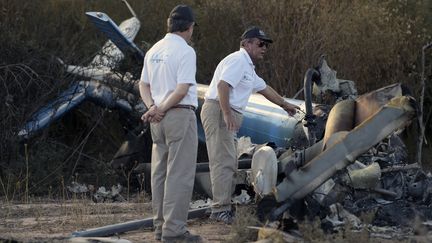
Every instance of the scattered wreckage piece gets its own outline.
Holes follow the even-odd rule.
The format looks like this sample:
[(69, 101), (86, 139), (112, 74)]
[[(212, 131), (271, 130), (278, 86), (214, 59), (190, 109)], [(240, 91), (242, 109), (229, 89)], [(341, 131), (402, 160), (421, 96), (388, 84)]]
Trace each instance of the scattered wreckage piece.
[(369, 165), (359, 169), (351, 170), (348, 169), (348, 173), (346, 175), (343, 179), (345, 183), (349, 185), (355, 189), (362, 189), (375, 188), (378, 184), (381, 177), (381, 169), (379, 164), (375, 162), (373, 162), (373, 163)]
[[(313, 86), (312, 93), (315, 97), (320, 100), (320, 103), (333, 103), (339, 102), (346, 99), (356, 99), (358, 95), (357, 89), (355, 88), (355, 84), (353, 81), (349, 80), (338, 79), (336, 76), (337, 72), (331, 69), (324, 58), (326, 56), (322, 56), (320, 61), (318, 70), (320, 74), (320, 82), (315, 82)], [(331, 101), (323, 101), (327, 98), (331, 98)]]
[(18, 133), (18, 136), (23, 139), (27, 139), (34, 135), (34, 133), (48, 127), (52, 122), (61, 118), (69, 111), (86, 101), (90, 101), (103, 107), (111, 109), (118, 109), (123, 110), (129, 113), (135, 113), (139, 114), (143, 111), (144, 107), (134, 105), (136, 98), (131, 94), (116, 88), (110, 87), (97, 81), (82, 81), (72, 84), (66, 91), (62, 92), (59, 97), (42, 108), (29, 119), (24, 126)]
[(335, 230), (346, 225), (346, 222), (350, 225), (352, 229), (361, 229), (361, 225), (362, 223), (360, 219), (356, 216), (347, 211), (340, 203), (337, 203), (330, 205), (329, 208), (330, 213), (322, 220), (324, 225), (325, 224), (329, 224), (323, 227), (328, 227), (333, 229), (334, 230)]
[[(115, 224), (96, 228), (90, 229), (83, 231), (77, 231), (72, 233), (71, 237), (97, 237), (108, 236), (122, 233), (124, 232), (153, 227), (153, 217), (140, 220), (136, 220), (123, 223)], [(188, 215), (188, 219), (200, 218), (205, 216), (207, 211), (211, 209), (208, 206), (203, 208), (195, 209), (189, 211)]]
[(414, 164), (400, 165), (398, 167), (398, 165), (387, 168), (382, 169), (381, 172), (384, 173), (395, 172), (408, 170), (415, 169), (419, 169), (421, 168), (418, 163), (412, 163)]
[(105, 187), (101, 187), (93, 194), (92, 199), (95, 203), (110, 202), (125, 202), (126, 200), (120, 193), (123, 189), (121, 185), (119, 183), (116, 187), (115, 185), (111, 187), (111, 190), (106, 190)]
[(77, 238), (72, 238), (67, 241), (69, 243), (96, 243), (94, 242), (101, 243), (132, 243), (131, 241), (124, 239), (117, 238), (99, 237), (75, 237)]
[[(140, 63), (144, 58), (144, 52), (135, 45), (133, 41), (135, 38), (140, 28), (141, 24), (134, 11), (130, 6), (127, 1), (123, 0), (133, 16), (133, 17), (125, 20), (118, 26), (111, 20), (109, 16), (104, 13), (98, 12), (87, 12), (86, 14), (92, 23), (110, 39), (104, 44), (101, 50), (101, 53), (95, 56), (89, 64), (88, 66), (65, 65), (62, 60), (58, 58), (59, 62), (64, 66), (67, 72), (80, 76), (97, 80), (116, 85), (127, 86), (136, 86), (136, 82), (135, 82), (132, 74), (127, 72), (123, 74), (117, 72), (113, 72), (113, 69), (117, 68), (126, 55), (124, 54), (129, 54), (135, 57)], [(137, 95), (140, 93), (135, 93), (133, 94)]]
[[(137, 113), (141, 114), (146, 111), (146, 107), (141, 103), (137, 102), (137, 96), (138, 92), (130, 93), (130, 87), (125, 90), (120, 88), (112, 87), (94, 80), (98, 80), (107, 83), (107, 80), (122, 84), (116, 86), (135, 86), (131, 80), (132, 74), (119, 75), (113, 71), (124, 58), (124, 55), (117, 45), (119, 41), (109, 40), (102, 47), (101, 53), (95, 56), (88, 66), (85, 67), (72, 65), (64, 65), (67, 72), (92, 79), (89, 81), (80, 81), (72, 84), (67, 90), (63, 92), (55, 99), (35, 113), (31, 117), (17, 134), (20, 139), (28, 139), (33, 136), (39, 131), (45, 128), (85, 101), (90, 101), (95, 103), (100, 106), (112, 109), (121, 109), (138, 117)], [(122, 36), (116, 39), (124, 39), (132, 43), (140, 28), (140, 22), (131, 8), (128, 3), (124, 0), (125, 3), (134, 16), (124, 21), (118, 26), (107, 16), (102, 13), (89, 13), (93, 22), (98, 22), (95, 20), (101, 18), (100, 22), (108, 22), (104, 25), (102, 24), (96, 25), (106, 32), (115, 32)], [(110, 37), (114, 36), (106, 34)], [(59, 60), (63, 65), (63, 61)]]
[(139, 60), (144, 60), (144, 53), (141, 49), (137, 47), (133, 41), (137, 33), (140, 28), (140, 22), (133, 10), (130, 8), (133, 17), (123, 22), (124, 25), (129, 27), (122, 29), (115, 24), (107, 14), (100, 12), (86, 12), (86, 14), (95, 25), (113, 42), (120, 51), (119, 56), (123, 55), (126, 53), (133, 54)]
[(74, 181), (72, 181), (71, 185), (66, 187), (69, 192), (76, 194), (83, 194), (90, 193), (92, 199), (94, 203), (113, 202), (124, 202), (127, 200), (120, 194), (123, 188), (120, 184), (114, 185), (111, 188), (111, 190), (107, 190), (104, 186), (100, 187), (95, 191), (95, 189), (93, 185), (87, 185), (78, 183)]

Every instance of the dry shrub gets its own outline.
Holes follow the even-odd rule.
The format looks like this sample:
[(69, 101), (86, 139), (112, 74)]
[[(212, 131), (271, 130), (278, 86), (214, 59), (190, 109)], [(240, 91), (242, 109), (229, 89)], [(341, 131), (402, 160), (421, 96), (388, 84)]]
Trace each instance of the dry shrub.
[(324, 233), (321, 227), (321, 221), (317, 218), (312, 221), (304, 221), (299, 224), (299, 230), (301, 233), (305, 242), (309, 242), (313, 243), (318, 242), (333, 242), (337, 243), (352, 242), (352, 243), (359, 242), (387, 242), (382, 239), (372, 238), (370, 237), (368, 231), (365, 229), (360, 230), (362, 231), (356, 232), (351, 230), (348, 224), (345, 225), (345, 227), (340, 229), (336, 232), (328, 234)]
[[(357, 1), (274, 1), (264, 4), (258, 0), (254, 0), (249, 5), (261, 6), (259, 11), (250, 10), (246, 13), (250, 22), (259, 24), (276, 39), (262, 70), (278, 89), (290, 96), (302, 86), (303, 75), (308, 68), (315, 65), (320, 55), (326, 54), (330, 65), (339, 72), (339, 77), (356, 81), (357, 86), (362, 93), (394, 82), (402, 82), (406, 83), (414, 81), (407, 78), (414, 71), (419, 71), (412, 69), (418, 58), (421, 45), (429, 39), (420, 27), (422, 24), (419, 17), (414, 17), (402, 12), (411, 4), (394, 1), (377, 2)], [(411, 13), (415, 16), (415, 10)]]
[(226, 242), (236, 243), (241, 242), (245, 242), (256, 241), (258, 232), (256, 229), (251, 229), (247, 226), (257, 226), (261, 224), (256, 215), (256, 208), (249, 206), (237, 206), (236, 211), (236, 216), (233, 224), (232, 225), (230, 235), (233, 236)]

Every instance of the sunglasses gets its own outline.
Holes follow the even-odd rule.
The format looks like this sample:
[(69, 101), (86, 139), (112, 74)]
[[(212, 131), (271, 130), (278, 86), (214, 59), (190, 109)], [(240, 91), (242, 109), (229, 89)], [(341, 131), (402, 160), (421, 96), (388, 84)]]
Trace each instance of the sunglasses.
[(259, 45), (257, 46), (261, 48), (265, 46), (266, 48), (270, 48), (269, 47), (270, 44), (267, 42), (261, 41), (257, 44)]

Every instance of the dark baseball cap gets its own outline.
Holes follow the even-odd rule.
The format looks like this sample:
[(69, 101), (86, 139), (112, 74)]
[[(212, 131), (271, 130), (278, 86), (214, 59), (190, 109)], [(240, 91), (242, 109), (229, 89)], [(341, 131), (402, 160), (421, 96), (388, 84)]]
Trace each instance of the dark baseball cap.
[(180, 4), (173, 8), (171, 12), (170, 13), (169, 18), (181, 20), (185, 20), (191, 22), (195, 22), (195, 26), (196, 24), (195, 17), (193, 12), (191, 8), (189, 6), (182, 4)]
[(248, 28), (247, 28), (243, 34), (242, 33), (241, 39), (244, 40), (244, 39), (257, 38), (264, 41), (269, 43), (273, 43), (273, 40), (266, 35), (265, 32), (256, 26), (252, 26)]

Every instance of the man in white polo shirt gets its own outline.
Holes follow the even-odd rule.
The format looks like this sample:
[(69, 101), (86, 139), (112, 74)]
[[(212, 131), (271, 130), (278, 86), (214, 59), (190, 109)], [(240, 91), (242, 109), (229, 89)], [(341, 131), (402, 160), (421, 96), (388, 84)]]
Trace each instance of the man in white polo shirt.
[(186, 226), (188, 211), (193, 189), (196, 166), (197, 148), (198, 143), (197, 132), (197, 124), (195, 110), (198, 104), (197, 99), (197, 93), (195, 76), (196, 72), (196, 54), (194, 50), (188, 43), (191, 39), (195, 23), (195, 19), (191, 8), (185, 5), (178, 5), (171, 12), (167, 21), (168, 32), (163, 39), (157, 42), (145, 55), (143, 68), (139, 85), (141, 98), (149, 109), (142, 117), (143, 121), (150, 122), (151, 134), (153, 142), (151, 165), (151, 179), (152, 203), (155, 231), (155, 239), (165, 242), (201, 242), (201, 236), (190, 234)]
[(266, 84), (264, 80), (256, 74), (254, 63), (263, 58), (269, 44), (273, 42), (259, 27), (252, 26), (245, 31), (241, 37), (240, 50), (230, 54), (219, 63), (216, 69), (205, 98), (201, 113), (201, 118), (205, 133), (209, 160), (213, 197), (211, 219), (231, 224), (234, 217), (231, 207), (231, 197), (234, 180), (234, 176), (237, 170), (237, 157), (235, 136), (241, 125), (243, 117), (242, 114), (247, 104), (251, 94), (257, 92), (261, 94), (270, 101), (280, 106), (291, 115), (295, 114), (298, 107), (285, 101), (276, 91)]

